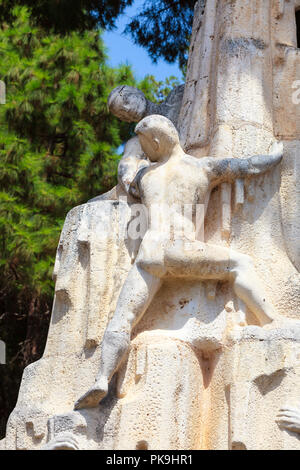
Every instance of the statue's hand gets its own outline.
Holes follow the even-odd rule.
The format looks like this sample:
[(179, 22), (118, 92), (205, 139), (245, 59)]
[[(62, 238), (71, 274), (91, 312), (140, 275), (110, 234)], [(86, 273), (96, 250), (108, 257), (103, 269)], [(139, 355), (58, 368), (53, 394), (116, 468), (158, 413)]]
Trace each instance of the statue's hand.
[(272, 146), (269, 154), (265, 155), (256, 155), (251, 157), (247, 160), (249, 164), (248, 175), (257, 175), (262, 174), (273, 168), (278, 165), (281, 161), (283, 156), (283, 143), (275, 141)]
[(147, 166), (142, 166), (144, 167), (140, 168), (135, 177), (131, 183), (129, 187), (129, 194), (133, 196), (134, 198), (139, 199), (141, 198), (139, 185), (142, 175), (143, 177), (144, 171), (149, 167)]
[(283, 152), (284, 146), (283, 148), (283, 143), (281, 140), (280, 142), (276, 141), (272, 144), (272, 146), (270, 150), (270, 154), (274, 156), (279, 158), (283, 156)]
[(136, 179), (134, 179), (134, 181), (130, 184), (129, 189), (129, 194), (135, 198), (135, 199), (139, 199), (140, 197), (140, 195), (138, 185)]
[(130, 186), (134, 179), (138, 171), (143, 167), (149, 166), (149, 161), (144, 154), (141, 148), (138, 137), (135, 136), (126, 143), (123, 156), (120, 161), (118, 167), (118, 180), (121, 185), (128, 195), (130, 192)]

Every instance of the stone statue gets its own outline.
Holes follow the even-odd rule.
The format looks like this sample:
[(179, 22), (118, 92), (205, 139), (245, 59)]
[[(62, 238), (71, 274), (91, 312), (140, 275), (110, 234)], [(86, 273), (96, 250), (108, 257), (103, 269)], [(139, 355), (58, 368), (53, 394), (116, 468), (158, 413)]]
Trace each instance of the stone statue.
[[(295, 16), (300, 0), (206, 0), (195, 3), (194, 19), (185, 86), (177, 87), (160, 106), (147, 101), (141, 90), (125, 86), (113, 90), (108, 101), (109, 110), (121, 119), (137, 123), (137, 135), (127, 143), (119, 167), (119, 183), (111, 191), (73, 209), (67, 215), (58, 246), (55, 268), (55, 296), (47, 343), (43, 357), (25, 369), (16, 406), (8, 421), (6, 437), (0, 444), (2, 449), (178, 450), (243, 450), (300, 450), (298, 401), (300, 382), (300, 307), (299, 195), (300, 105), (291, 98), (298, 93), (297, 71), (300, 61)], [(130, 227), (136, 206), (144, 209), (149, 218), (144, 236), (132, 242), (119, 227)]]
[[(111, 113), (122, 120), (128, 122), (138, 122), (145, 117), (154, 114), (162, 115), (170, 119), (176, 127), (177, 125), (184, 89), (184, 85), (180, 85), (174, 88), (163, 103), (159, 104), (153, 103), (146, 99), (142, 91), (133, 87), (124, 85), (115, 88), (110, 94), (108, 100), (108, 107)], [(119, 164), (118, 173), (118, 181), (127, 194), (129, 187), (135, 176), (138, 170), (149, 165), (149, 161), (146, 157), (141, 147), (137, 136), (133, 136), (125, 145), (123, 156)], [(130, 195), (135, 196), (132, 190)]]
[[(232, 182), (238, 178), (244, 178), (263, 174), (280, 163), (283, 153), (283, 144), (275, 144), (270, 155), (253, 157), (243, 160), (228, 158), (219, 159), (208, 157), (199, 160), (185, 153), (180, 145), (178, 133), (174, 125), (167, 118), (157, 115), (152, 115), (143, 119), (135, 128), (142, 149), (153, 165), (140, 169), (129, 189), (134, 188), (134, 194), (139, 194), (142, 202), (149, 211), (153, 205), (161, 208), (166, 205), (171, 216), (171, 228), (169, 218), (163, 219), (159, 232), (151, 222), (142, 242), (138, 255), (130, 271), (122, 289), (114, 316), (107, 328), (103, 339), (100, 370), (95, 385), (76, 403), (75, 408), (94, 407), (107, 394), (108, 383), (113, 375), (118, 369), (129, 347), (132, 328), (139, 322), (164, 280), (171, 277), (205, 280), (209, 279), (231, 281), (236, 294), (257, 317), (260, 324), (264, 325), (273, 321), (277, 316), (271, 304), (266, 298), (250, 257), (225, 247), (207, 244), (196, 239), (196, 229), (191, 227), (191, 220), (185, 217), (182, 210), (184, 205), (202, 204), (206, 210), (212, 189), (223, 182)], [(187, 239), (183, 236), (182, 229), (191, 236)]]
[[(131, 86), (123, 85), (113, 89), (108, 98), (107, 106), (110, 112), (120, 119), (126, 122), (138, 122), (145, 117), (152, 114), (160, 114), (170, 119), (177, 128), (178, 120), (184, 92), (184, 85), (176, 86), (169, 94), (164, 102), (160, 103), (154, 103), (148, 100), (142, 91)], [(134, 136), (125, 144), (123, 154), (118, 167), (118, 186), (104, 194), (91, 199), (89, 202), (93, 202), (103, 200), (117, 200), (120, 196), (125, 197), (130, 201), (135, 197), (133, 191), (129, 194), (129, 187), (138, 170), (149, 165), (149, 161), (142, 150), (137, 136)]]

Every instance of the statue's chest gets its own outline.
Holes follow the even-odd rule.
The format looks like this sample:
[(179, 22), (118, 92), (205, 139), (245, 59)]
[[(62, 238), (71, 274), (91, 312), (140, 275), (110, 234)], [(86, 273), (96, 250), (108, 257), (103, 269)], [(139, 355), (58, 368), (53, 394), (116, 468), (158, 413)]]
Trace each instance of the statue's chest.
[(203, 174), (203, 178), (201, 178), (201, 174), (184, 167), (176, 168), (166, 165), (164, 165), (159, 167), (147, 170), (141, 179), (140, 184), (140, 192), (142, 200), (147, 205), (156, 203), (177, 204), (192, 204), (199, 200), (203, 201), (207, 190), (207, 179)]
[(168, 173), (164, 167), (162, 166), (156, 168), (150, 168), (146, 170), (141, 179), (139, 186), (141, 197), (143, 202), (147, 204), (152, 204), (158, 202), (163, 202), (166, 198), (166, 192), (168, 177)]

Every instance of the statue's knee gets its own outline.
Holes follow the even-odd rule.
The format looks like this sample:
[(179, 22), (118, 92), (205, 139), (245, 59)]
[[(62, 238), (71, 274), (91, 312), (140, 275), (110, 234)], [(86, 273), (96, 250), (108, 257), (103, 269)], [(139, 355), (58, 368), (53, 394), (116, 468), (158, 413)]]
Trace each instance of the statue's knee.
[(147, 273), (154, 277), (159, 278), (163, 277), (164, 273), (165, 273), (165, 269), (163, 264), (156, 260), (145, 259), (141, 259), (136, 262), (138, 268), (146, 273)]
[(240, 254), (237, 261), (237, 266), (239, 271), (243, 271), (245, 272), (253, 269), (254, 266), (252, 258), (248, 255), (242, 254)]
[(109, 323), (107, 327), (106, 331), (110, 332), (115, 333), (125, 334), (130, 336), (131, 330), (136, 318), (135, 314), (131, 311), (125, 311), (125, 309), (122, 309), (122, 311), (117, 313), (119, 313), (120, 314), (114, 316)]
[(230, 257), (230, 273), (236, 276), (243, 273), (253, 269), (253, 262), (251, 257), (242, 253), (236, 252), (237, 251), (232, 251)]
[(130, 344), (130, 335), (128, 332), (120, 331), (112, 331), (108, 328), (105, 332), (104, 337), (104, 341), (109, 344), (112, 345), (117, 346), (119, 350), (120, 349), (126, 351), (128, 348)]

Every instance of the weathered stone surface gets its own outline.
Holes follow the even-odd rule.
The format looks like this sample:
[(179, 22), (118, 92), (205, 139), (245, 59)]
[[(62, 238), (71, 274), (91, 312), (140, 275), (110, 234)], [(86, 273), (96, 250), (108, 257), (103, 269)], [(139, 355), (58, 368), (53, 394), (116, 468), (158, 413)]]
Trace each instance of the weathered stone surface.
[[(67, 216), (59, 244), (54, 271), (56, 285), (53, 312), (46, 348), (42, 359), (25, 369), (17, 405), (9, 420), (6, 439), (6, 448), (29, 448), (43, 445), (47, 439), (47, 421), (51, 416), (73, 410), (75, 400), (90, 384), (97, 369), (99, 358), (97, 348), (109, 318), (114, 310), (118, 294), (131, 263), (132, 250), (137, 249), (125, 240), (122, 232), (130, 219), (130, 208), (126, 203), (115, 201), (96, 201), (73, 209)], [(36, 418), (38, 423), (36, 432)]]
[[(121, 289), (139, 251), (140, 240), (126, 239), (120, 227), (126, 227), (133, 213), (139, 186), (130, 184), (138, 169), (148, 167), (150, 163), (136, 139), (128, 145), (120, 165), (119, 184), (113, 192), (74, 209), (68, 214), (59, 244), (55, 269), (56, 293), (47, 345), (43, 359), (25, 369), (17, 405), (9, 420), (6, 439), (0, 445), (8, 449), (293, 449), (299, 450), (300, 329), (297, 322), (288, 321), (262, 327), (250, 308), (235, 294), (233, 280), (199, 279), (184, 275), (165, 280), (141, 319), (133, 328), (128, 354), (110, 383), (108, 394), (98, 406), (74, 411), (74, 402), (92, 386), (99, 369), (104, 332), (114, 314)], [(185, 90), (179, 120), (175, 119), (183, 149), (203, 162), (202, 157), (232, 157), (244, 161), (253, 155), (269, 155), (273, 141), (282, 140), (284, 145), (282, 164), (261, 175), (226, 180), (211, 192), (205, 220), (203, 239), (207, 244), (233, 250), (253, 260), (255, 273), (261, 280), (255, 284), (266, 292), (266, 298), (281, 318), (299, 320), (300, 293), (299, 258), (300, 203), (297, 185), (299, 169), (299, 105), (293, 103), (299, 58), (296, 39), (295, 11), (300, 5), (299, 0), (207, 0), (204, 15), (200, 3), (196, 8)], [(132, 105), (132, 113), (120, 117), (138, 121), (148, 113), (141, 100), (139, 106)], [(185, 197), (194, 177), (187, 171), (182, 171), (182, 187), (174, 195)], [(134, 300), (138, 290), (127, 293)], [(160, 183), (151, 186), (159, 194)], [(165, 194), (171, 193), (173, 178)], [(182, 272), (187, 263), (181, 263)]]

